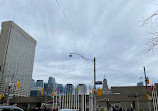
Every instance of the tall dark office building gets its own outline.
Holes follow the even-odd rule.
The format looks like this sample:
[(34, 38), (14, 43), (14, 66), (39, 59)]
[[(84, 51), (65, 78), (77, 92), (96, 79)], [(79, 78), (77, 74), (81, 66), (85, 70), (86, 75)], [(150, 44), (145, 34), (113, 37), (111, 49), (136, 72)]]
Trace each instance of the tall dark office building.
[(48, 83), (44, 83), (44, 91), (48, 91)]

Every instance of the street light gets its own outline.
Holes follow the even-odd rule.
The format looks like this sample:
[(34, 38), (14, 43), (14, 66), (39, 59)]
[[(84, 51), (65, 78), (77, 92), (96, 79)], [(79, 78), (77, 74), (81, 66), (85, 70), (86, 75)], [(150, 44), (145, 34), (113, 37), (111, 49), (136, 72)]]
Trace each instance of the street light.
[(96, 111), (96, 86), (95, 81), (96, 83), (96, 70), (95, 69), (96, 68), (95, 65), (96, 60), (95, 62), (95, 56), (93, 60), (92, 59), (88, 59), (81, 55), (82, 54), (75, 53), (70, 53), (69, 57), (72, 57), (73, 54), (76, 55), (78, 55), (84, 59), (90, 61), (92, 61), (94, 64), (94, 111)]

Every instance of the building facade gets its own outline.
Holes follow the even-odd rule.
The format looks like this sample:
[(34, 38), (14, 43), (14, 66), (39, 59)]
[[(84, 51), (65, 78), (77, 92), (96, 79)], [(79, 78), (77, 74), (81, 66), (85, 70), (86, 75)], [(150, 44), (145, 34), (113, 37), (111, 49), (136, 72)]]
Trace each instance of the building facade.
[(48, 83), (44, 83), (44, 91), (48, 91)]
[(65, 87), (66, 94), (73, 94), (74, 87), (73, 84), (66, 84)]
[(63, 85), (61, 84), (57, 84), (57, 91), (61, 93), (63, 93)]
[[(8, 21), (6, 22), (2, 22), (2, 25), (0, 39), (0, 93), (4, 95), (10, 93), (16, 96), (29, 96), (30, 94), (31, 85), (33, 68), (34, 58), (35, 52), (36, 40), (35, 40), (22, 29), (18, 26), (12, 21)], [(20, 86), (18, 90), (16, 89), (17, 83), (18, 81), (20, 84)]]
[(37, 80), (36, 83), (36, 87), (44, 88), (43, 87), (43, 80)]
[(33, 88), (32, 88), (30, 92), (30, 96), (41, 96), (42, 88), (40, 87), (35, 87)]
[(87, 93), (87, 88), (85, 84), (78, 84), (77, 87), (79, 96), (80, 95), (88, 94)]
[(143, 81), (139, 82), (138, 81), (137, 86), (144, 86)]
[(33, 78), (32, 81), (32, 87), (31, 88), (37, 87), (36, 86), (36, 82)]
[(112, 91), (108, 88), (107, 79), (105, 78), (104, 77), (103, 82), (102, 87), (103, 85), (101, 93), (104, 95), (105, 94), (110, 94), (111, 92)]
[(55, 78), (51, 77), (49, 77), (48, 82), (48, 93), (50, 93), (54, 92), (54, 91), (56, 88)]

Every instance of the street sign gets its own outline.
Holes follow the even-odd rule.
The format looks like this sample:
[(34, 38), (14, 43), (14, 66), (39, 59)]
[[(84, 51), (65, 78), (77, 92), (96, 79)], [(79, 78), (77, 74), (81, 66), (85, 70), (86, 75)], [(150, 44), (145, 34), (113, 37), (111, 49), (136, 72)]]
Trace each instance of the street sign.
[(8, 99), (10, 99), (14, 98), (13, 97), (12, 93), (11, 95), (10, 93), (8, 97), (10, 98)]
[(90, 99), (94, 99), (94, 97), (90, 97)]
[(47, 91), (44, 91), (44, 94), (47, 94)]
[(102, 84), (102, 81), (96, 81), (95, 84), (98, 85)]

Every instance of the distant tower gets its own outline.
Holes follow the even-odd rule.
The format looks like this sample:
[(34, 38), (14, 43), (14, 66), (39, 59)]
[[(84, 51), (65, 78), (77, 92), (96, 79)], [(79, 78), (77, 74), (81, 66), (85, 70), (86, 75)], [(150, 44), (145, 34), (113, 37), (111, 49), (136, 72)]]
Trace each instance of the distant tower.
[(108, 86), (106, 78), (104, 78), (103, 81), (103, 86), (102, 90), (107, 90), (108, 88)]
[(102, 94), (107, 94), (111, 93), (111, 91), (108, 87), (107, 81), (105, 77), (104, 77), (103, 81)]

